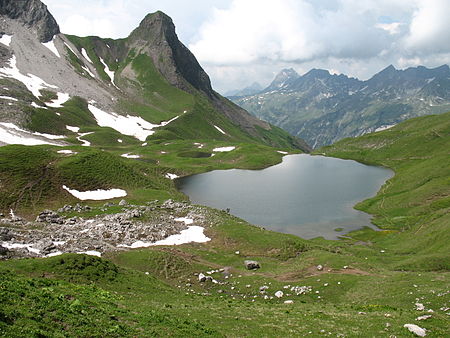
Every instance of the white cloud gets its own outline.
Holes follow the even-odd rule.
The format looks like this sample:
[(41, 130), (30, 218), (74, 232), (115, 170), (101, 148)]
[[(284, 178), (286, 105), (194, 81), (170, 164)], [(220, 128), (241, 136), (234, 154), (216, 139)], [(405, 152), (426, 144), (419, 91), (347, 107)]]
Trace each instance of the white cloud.
[(82, 36), (95, 35), (114, 38), (125, 37), (135, 28), (147, 13), (162, 10), (174, 20), (180, 40), (188, 45), (210, 76), (215, 88), (221, 91), (247, 86), (256, 81), (266, 84), (283, 68), (294, 68), (301, 74), (312, 68), (323, 68), (366, 79), (390, 64), (399, 67), (413, 66), (420, 62), (423, 66), (434, 67), (450, 61), (450, 20), (446, 19), (450, 11), (450, 0), (197, 0), (193, 1), (177, 0), (44, 0), (56, 18), (63, 32)]
[(274, 61), (306, 61), (311, 59), (331, 56), (350, 57), (368, 57), (377, 55), (388, 42), (388, 32), (384, 33), (379, 31), (376, 26), (379, 11), (370, 9), (368, 1), (338, 1), (338, 8), (330, 9), (318, 8), (306, 0), (234, 0), (228, 9), (214, 11), (213, 16), (200, 29), (199, 40), (190, 44), (190, 48), (202, 62), (217, 64), (240, 64), (253, 62), (266, 59)]
[(450, 0), (422, 0), (418, 2), (418, 9), (414, 12), (408, 35), (406, 39), (406, 47), (412, 50), (420, 53), (441, 52), (450, 52), (450, 22), (449, 18), (450, 8)]
[[(311, 41), (308, 37), (317, 27), (314, 20), (314, 13), (311, 5), (302, 1), (282, 0), (276, 2), (268, 0), (234, 0), (229, 9), (222, 10), (216, 9), (213, 13), (212, 18), (201, 27), (199, 41), (190, 45), (190, 49), (198, 56), (201, 61), (218, 64), (237, 64), (248, 63), (262, 59), (276, 60), (281, 59), (285, 60), (306, 59), (312, 57), (320, 47)], [(297, 24), (299, 20), (303, 21), (307, 31)]]

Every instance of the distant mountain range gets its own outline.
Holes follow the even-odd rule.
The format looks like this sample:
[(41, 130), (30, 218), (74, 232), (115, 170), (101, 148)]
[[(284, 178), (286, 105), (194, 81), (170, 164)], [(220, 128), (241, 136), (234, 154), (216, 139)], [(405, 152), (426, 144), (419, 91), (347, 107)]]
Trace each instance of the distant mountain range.
[(344, 75), (332, 75), (327, 70), (313, 69), (301, 77), (294, 69), (285, 69), (280, 72), (269, 86), (263, 90), (249, 95), (228, 96), (236, 103), (257, 117), (281, 127), (293, 135), (303, 138), (314, 148), (330, 144), (346, 137), (352, 137), (387, 128), (411, 117), (442, 113), (450, 110), (450, 70), (448, 64), (432, 69), (421, 66), (398, 71), (391, 65), (364, 82)]

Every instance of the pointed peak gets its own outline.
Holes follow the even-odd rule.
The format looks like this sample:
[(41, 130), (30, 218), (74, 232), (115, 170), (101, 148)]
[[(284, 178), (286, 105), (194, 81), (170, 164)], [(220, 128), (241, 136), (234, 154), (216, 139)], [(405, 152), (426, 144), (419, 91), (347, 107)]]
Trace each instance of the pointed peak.
[(171, 40), (177, 40), (175, 29), (175, 25), (170, 17), (161, 11), (158, 11), (154, 13), (147, 14), (136, 29), (130, 34), (130, 38), (140, 40), (148, 41), (156, 39)]
[(285, 69), (284, 69), (278, 73), (277, 78), (278, 76), (291, 77), (297, 77), (300, 75), (292, 68), (287, 68)]
[(151, 25), (157, 22), (170, 24), (174, 24), (172, 20), (168, 15), (161, 11), (157, 11), (157, 12), (147, 14), (141, 22), (139, 26), (138, 27)]
[(16, 20), (35, 30), (40, 41), (44, 43), (52, 40), (55, 35), (60, 33), (59, 26), (54, 18), (48, 10), (46, 5), (39, 0), (17, 1), (19, 0), (2, 0), (0, 3), (0, 15), (5, 16), (11, 19)]
[(268, 90), (277, 90), (286, 86), (290, 81), (295, 80), (299, 78), (299, 74), (292, 68), (288, 68), (290, 69), (284, 69), (277, 74), (272, 82), (267, 89)]
[(381, 73), (394, 72), (398, 70), (391, 64), (388, 66), (379, 73)]

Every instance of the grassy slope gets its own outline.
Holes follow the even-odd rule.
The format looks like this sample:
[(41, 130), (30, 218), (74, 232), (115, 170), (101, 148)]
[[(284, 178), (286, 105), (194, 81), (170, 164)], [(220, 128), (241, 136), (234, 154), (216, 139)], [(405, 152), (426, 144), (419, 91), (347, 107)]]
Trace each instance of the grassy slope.
[[(157, 335), (190, 336), (194, 334), (202, 336), (288, 336), (321, 335), (321, 330), (332, 335), (386, 337), (393, 334), (399, 337), (410, 336), (402, 326), (406, 323), (416, 323), (415, 318), (425, 312), (415, 310), (416, 298), (435, 311), (433, 318), (417, 324), (427, 328), (431, 337), (446, 336), (447, 315), (438, 309), (446, 305), (446, 298), (441, 296), (448, 286), (444, 274), (437, 272), (397, 272), (384, 268), (382, 262), (387, 258), (376, 249), (344, 242), (306, 241), (294, 236), (269, 232), (246, 224), (238, 219), (223, 213), (211, 211), (211, 216), (217, 222), (207, 231), (214, 241), (204, 245), (187, 245), (175, 248), (154, 248), (111, 254), (104, 259), (70, 255), (53, 258), (2, 262), (0, 268), (16, 271), (11, 277), (2, 277), (2, 281), (14, 278), (7, 288), (8, 296), (5, 301), (3, 330), (12, 334), (39, 326), (53, 332), (64, 326), (66, 336), (78, 336), (80, 331), (89, 336), (112, 329), (119, 330), (121, 336), (152, 336)], [(281, 299), (263, 300), (258, 290), (261, 285), (269, 285), (268, 295), (272, 296), (278, 290), (288, 292), (283, 285), (308, 285), (314, 289), (310, 294), (296, 296), (286, 296)], [(213, 274), (214, 278), (231, 284), (226, 285), (199, 284), (193, 272), (203, 272), (224, 266), (231, 267), (232, 276), (226, 279), (220, 274)], [(79, 307), (100, 307), (102, 311), (92, 314), (90, 321), (81, 321), (80, 312), (64, 312), (76, 300)], [(256, 258), (263, 267), (255, 273), (245, 271), (242, 260)], [(50, 312), (52, 320), (41, 323), (35, 313)], [(326, 266), (322, 274), (312, 267), (320, 263)], [(54, 283), (51, 296), (46, 291), (45, 284)], [(22, 291), (18, 286), (24, 283), (34, 285)], [(294, 304), (283, 304), (284, 299), (294, 299)], [(11, 302), (20, 298), (19, 306)], [(15, 308), (16, 314), (9, 315)]]
[[(396, 176), (387, 183), (376, 197), (360, 204), (359, 208), (376, 213), (378, 223), (387, 230), (377, 232), (367, 229), (355, 232), (352, 237), (337, 241), (313, 240), (307, 241), (291, 235), (275, 233), (251, 226), (240, 220), (223, 212), (209, 210), (212, 227), (205, 230), (213, 240), (205, 244), (184, 245), (176, 248), (152, 248), (109, 254), (103, 259), (84, 260), (68, 254), (68, 263), (61, 263), (61, 257), (42, 259), (2, 262), (0, 268), (12, 270), (16, 273), (2, 278), (10, 295), (1, 315), (3, 330), (12, 334), (35, 328), (39, 323), (34, 318), (39, 311), (52, 309), (53, 321), (44, 322), (49, 333), (64, 326), (66, 335), (93, 335), (111, 328), (121, 336), (171, 335), (176, 336), (208, 335), (219, 336), (319, 336), (326, 334), (354, 337), (404, 337), (413, 336), (402, 326), (408, 322), (427, 328), (427, 337), (443, 337), (448, 335), (448, 315), (444, 312), (448, 304), (448, 202), (448, 156), (449, 114), (416, 119), (401, 124), (390, 130), (351, 140), (345, 140), (334, 146), (321, 149), (328, 154), (388, 166), (396, 170)], [(56, 294), (67, 294), (81, 301), (76, 306), (100, 306), (103, 311), (93, 316), (94, 322), (82, 322), (77, 326), (70, 324), (80, 319), (78, 312), (62, 312), (74, 299), (61, 297), (58, 302), (46, 294), (45, 283), (55, 283)], [(268, 295), (272, 295), (286, 285), (309, 285), (313, 291), (305, 295), (284, 297), (280, 299), (264, 300), (258, 291), (261, 285), (269, 285)], [(233, 275), (226, 279), (220, 274), (213, 274), (216, 279), (230, 283), (226, 285), (198, 284), (194, 273), (229, 266)], [(13, 306), (10, 302), (18, 291), (17, 285), (35, 285), (22, 291), (21, 305), (14, 307), (16, 314), (12, 317)], [(257, 259), (263, 268), (255, 272), (246, 271), (242, 263), (244, 259)], [(416, 322), (417, 317), (428, 312), (416, 310), (415, 302), (424, 303), (426, 310), (433, 309), (432, 318)], [(324, 264), (324, 271), (316, 271), (317, 264)], [(294, 304), (283, 304), (284, 299), (294, 299)], [(26, 307), (32, 298), (36, 306)], [(174, 143), (166, 146), (177, 148), (181, 144)], [(105, 301), (101, 294), (113, 295)]]
[(380, 194), (359, 204), (358, 208), (375, 215), (374, 223), (386, 231), (372, 234), (372, 239), (392, 248), (400, 255), (404, 255), (403, 259), (397, 264), (398, 268), (418, 265), (426, 269), (450, 269), (450, 259), (448, 247), (450, 217), (450, 161), (449, 157), (450, 141), (450, 112), (442, 115), (424, 117), (410, 120), (388, 130), (368, 135), (355, 139), (347, 139), (319, 150), (327, 155), (353, 159), (363, 162), (390, 167), (397, 173), (383, 188)]

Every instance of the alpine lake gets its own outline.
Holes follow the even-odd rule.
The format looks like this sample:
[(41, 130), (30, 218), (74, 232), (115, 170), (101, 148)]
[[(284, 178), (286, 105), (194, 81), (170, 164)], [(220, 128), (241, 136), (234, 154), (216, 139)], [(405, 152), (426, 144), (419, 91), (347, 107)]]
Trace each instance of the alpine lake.
[(370, 221), (371, 216), (353, 208), (355, 204), (375, 195), (382, 185), (393, 176), (393, 171), (384, 168), (365, 165), (354, 161), (318, 156), (300, 154), (284, 156), (282, 163), (262, 170), (218, 170), (177, 179), (176, 183), (179, 190), (187, 195), (193, 203), (230, 211), (230, 213), (251, 223), (278, 232), (293, 234), (306, 239), (321, 237), (328, 239), (335, 239), (349, 232), (366, 226), (377, 229)]

